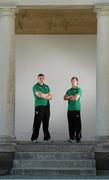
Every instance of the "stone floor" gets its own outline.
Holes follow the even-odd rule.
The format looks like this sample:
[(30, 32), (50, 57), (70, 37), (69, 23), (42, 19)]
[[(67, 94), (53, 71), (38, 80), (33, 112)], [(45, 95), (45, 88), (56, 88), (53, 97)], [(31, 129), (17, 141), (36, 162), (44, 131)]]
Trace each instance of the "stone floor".
[(18, 180), (30, 179), (28, 180), (34, 179), (39, 180), (37, 179), (42, 180), (51, 180), (49, 179), (54, 180), (56, 179), (57, 180), (65, 179), (64, 180), (68, 179), (71, 180), (76, 180), (80, 179), (83, 180), (87, 179), (88, 180), (93, 180), (91, 179), (95, 180), (99, 180), (97, 179), (102, 180), (107, 180), (108, 179), (109, 180), (109, 176), (74, 176), (73, 178), (67, 177), (69, 178), (65, 178), (61, 177), (63, 178), (57, 178), (59, 177), (55, 178), (50, 177), (52, 178), (43, 178), (43, 179), (39, 177), (33, 176), (22, 176), (24, 177), (20, 176), (11, 175), (7, 176), (0, 176), (0, 179), (6, 180), (5, 179), (7, 180), (8, 179), (12, 180), (10, 179), (17, 179), (15, 180), (20, 179)]

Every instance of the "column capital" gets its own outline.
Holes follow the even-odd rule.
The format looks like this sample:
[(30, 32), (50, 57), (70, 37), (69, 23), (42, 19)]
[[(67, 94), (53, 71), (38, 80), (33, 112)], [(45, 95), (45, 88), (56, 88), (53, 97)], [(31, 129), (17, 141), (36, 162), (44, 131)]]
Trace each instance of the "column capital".
[(14, 15), (18, 12), (18, 8), (16, 7), (0, 7), (0, 16), (16, 16)]
[(94, 7), (94, 12), (98, 13), (97, 14), (97, 16), (109, 16), (109, 4), (96, 4)]

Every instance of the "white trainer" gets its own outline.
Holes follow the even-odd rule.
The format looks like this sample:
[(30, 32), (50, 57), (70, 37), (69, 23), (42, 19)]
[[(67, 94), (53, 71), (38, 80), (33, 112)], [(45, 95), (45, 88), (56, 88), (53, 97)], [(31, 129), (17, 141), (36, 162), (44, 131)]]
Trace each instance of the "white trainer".
[(74, 143), (74, 140), (70, 139), (66, 140), (67, 143)]
[(35, 143), (38, 143), (38, 140), (34, 140), (31, 142)]
[(51, 139), (47, 139), (49, 140), (44, 140), (45, 143), (49, 142), (47, 143), (52, 143), (54, 141)]

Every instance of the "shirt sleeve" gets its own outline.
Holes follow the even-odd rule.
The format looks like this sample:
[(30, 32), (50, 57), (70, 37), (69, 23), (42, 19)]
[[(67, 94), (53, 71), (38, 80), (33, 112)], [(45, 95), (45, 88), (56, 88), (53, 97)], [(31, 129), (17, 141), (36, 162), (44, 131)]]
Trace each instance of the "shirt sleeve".
[(66, 92), (66, 95), (69, 95), (68, 89)]
[(79, 88), (78, 87), (76, 94), (79, 94), (81, 98), (82, 94), (82, 90)]
[(50, 91), (50, 89), (48, 85), (48, 94)]
[(38, 88), (34, 86), (33, 87), (32, 89), (35, 96), (35, 92), (39, 91), (38, 90)]

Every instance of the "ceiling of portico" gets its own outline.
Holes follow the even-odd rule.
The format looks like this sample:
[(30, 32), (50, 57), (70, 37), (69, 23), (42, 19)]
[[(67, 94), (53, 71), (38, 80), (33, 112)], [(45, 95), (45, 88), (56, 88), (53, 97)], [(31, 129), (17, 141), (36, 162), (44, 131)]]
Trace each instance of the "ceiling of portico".
[(88, 8), (90, 9), (20, 9), (16, 16), (16, 34), (96, 34), (97, 21), (96, 18), (96, 13), (94, 13), (93, 8)]

